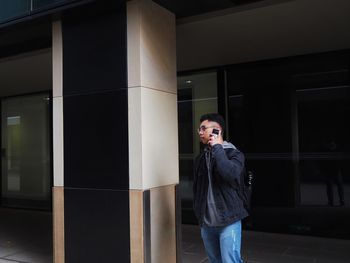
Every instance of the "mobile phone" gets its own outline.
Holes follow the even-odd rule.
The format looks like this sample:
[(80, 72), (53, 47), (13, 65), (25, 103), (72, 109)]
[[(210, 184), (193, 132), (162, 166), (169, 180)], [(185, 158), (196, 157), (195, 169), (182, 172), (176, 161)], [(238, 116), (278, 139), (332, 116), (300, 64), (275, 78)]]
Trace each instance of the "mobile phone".
[(214, 128), (212, 131), (212, 134), (219, 135), (220, 134), (220, 130)]

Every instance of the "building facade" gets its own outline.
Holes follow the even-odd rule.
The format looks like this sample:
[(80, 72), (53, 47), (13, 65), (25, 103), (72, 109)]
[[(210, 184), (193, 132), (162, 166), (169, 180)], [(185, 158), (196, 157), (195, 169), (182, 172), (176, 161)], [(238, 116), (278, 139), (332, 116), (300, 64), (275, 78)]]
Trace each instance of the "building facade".
[(165, 262), (180, 262), (180, 223), (196, 223), (192, 209), (193, 160), (201, 148), (195, 132), (201, 115), (207, 112), (220, 112), (227, 121), (226, 137), (246, 154), (248, 167), (255, 173), (252, 216), (245, 222), (244, 229), (350, 238), (348, 222), (350, 218), (349, 140), (350, 94), (350, 34), (348, 29), (350, 5), (348, 1), (312, 0), (217, 1), (213, 4), (205, 1), (199, 5), (196, 1), (136, 0), (130, 1), (94, 0), (39, 0), (17, 1), (10, 0), (0, 2), (0, 75), (2, 164), (1, 169), (1, 208), (11, 208), (48, 211), (52, 216), (53, 262)]
[[(175, 15), (151, 1), (42, 1), (5, 1), (2, 5), (2, 33), (5, 37), (2, 48), (4, 63), (15, 63), (16, 58), (29, 62), (24, 72), (16, 72), (37, 84), (26, 92), (21, 87), (26, 81), (12, 79), (13, 83), (17, 81), (18, 90), (14, 89), (9, 77), (1, 86), (8, 96), (45, 90), (49, 92), (39, 96), (36, 101), (47, 103), (30, 115), (35, 115), (31, 120), (20, 112), (27, 113), (38, 106), (30, 107), (29, 96), (21, 97), (17, 104), (7, 99), (3, 104), (3, 127), (8, 133), (2, 144), (9, 154), (3, 159), (2, 184), (2, 204), (6, 207), (34, 208), (51, 209), (50, 202), (52, 197), (54, 262), (96, 262), (100, 261), (137, 262), (162, 262), (165, 256), (172, 262), (176, 262), (176, 189), (178, 182), (177, 97), (175, 43)], [(39, 121), (52, 116), (52, 135), (43, 142), (36, 142), (44, 139), (35, 128), (26, 126), (26, 121), (32, 123), (42, 111), (44, 116)], [(35, 170), (45, 158), (49, 159), (44, 171), (39, 174)], [(27, 159), (35, 153), (26, 153), (33, 148), (38, 148), (37, 159)], [(42, 62), (49, 70), (36, 72), (42, 68)], [(49, 80), (39, 86), (40, 78)], [(31, 138), (27, 138), (29, 131), (35, 133)], [(28, 167), (23, 165), (24, 158)], [(40, 54), (46, 58), (40, 60)], [(23, 110), (18, 105), (25, 105)]]

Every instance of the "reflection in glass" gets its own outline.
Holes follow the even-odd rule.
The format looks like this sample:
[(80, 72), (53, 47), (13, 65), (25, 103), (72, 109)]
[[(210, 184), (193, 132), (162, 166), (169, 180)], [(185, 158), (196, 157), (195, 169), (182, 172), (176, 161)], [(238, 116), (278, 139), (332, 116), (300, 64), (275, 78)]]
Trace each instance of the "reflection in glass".
[(192, 194), (193, 174), (193, 166), (194, 158), (200, 153), (200, 144), (196, 130), (200, 124), (199, 120), (202, 115), (209, 112), (218, 112), (217, 99), (217, 72), (210, 72), (178, 77), (178, 103), (179, 143), (180, 161), (179, 165), (180, 171), (180, 186), (179, 186), (182, 203), (182, 210), (184, 222), (195, 222), (193, 218), (192, 203), (193, 198)]
[[(223, 79), (219, 78), (219, 101), (226, 105), (219, 105), (219, 109), (225, 110), (228, 128), (226, 138), (245, 153), (248, 166), (255, 173), (252, 201), (252, 228), (256, 230), (287, 232), (349, 238), (349, 218), (350, 196), (350, 90), (349, 51), (345, 51), (256, 62), (225, 66), (219, 69)], [(183, 114), (188, 123), (194, 122), (192, 105), (193, 95), (190, 88), (187, 94), (188, 108)], [(189, 155), (188, 162), (180, 161), (181, 174), (186, 175), (192, 168), (192, 155)], [(182, 153), (195, 153), (195, 146), (192, 149), (183, 149)], [(197, 142), (193, 136), (193, 146)]]
[(346, 172), (349, 171), (348, 162), (350, 145), (349, 136), (350, 132), (348, 123), (350, 111), (350, 89), (348, 83), (348, 70), (337, 70), (339, 71), (323, 72), (310, 74), (306, 74), (295, 76), (294, 80), (297, 87), (296, 95), (298, 114), (298, 120), (300, 159), (300, 181), (301, 204), (306, 205), (316, 205), (343, 206), (350, 201), (350, 196), (346, 193), (350, 191), (350, 182)]
[(239, 149), (245, 153), (248, 166), (255, 173), (254, 186), (254, 192), (252, 196), (252, 205), (257, 206), (292, 206), (294, 199), (294, 179), (292, 158), (291, 127), (291, 112), (290, 91), (286, 81), (285, 73), (280, 71), (279, 67), (265, 67), (264, 66), (251, 69), (229, 68), (227, 72), (228, 106), (228, 114), (227, 114), (229, 133), (229, 141), (236, 145)]

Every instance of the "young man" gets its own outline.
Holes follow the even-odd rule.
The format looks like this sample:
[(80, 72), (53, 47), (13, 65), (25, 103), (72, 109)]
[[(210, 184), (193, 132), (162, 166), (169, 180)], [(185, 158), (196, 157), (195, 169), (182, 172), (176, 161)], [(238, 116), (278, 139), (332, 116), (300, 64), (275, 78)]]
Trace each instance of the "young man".
[(200, 125), (198, 132), (201, 143), (205, 145), (204, 151), (196, 158), (193, 190), (194, 194), (194, 207), (195, 213), (201, 227), (201, 234), (208, 258), (211, 263), (242, 263), (240, 251), (241, 245), (241, 220), (249, 214), (245, 209), (242, 201), (236, 191), (241, 181), (242, 171), (244, 168), (244, 155), (231, 144), (223, 140), (223, 134), (225, 127), (225, 122), (222, 116), (216, 113), (212, 113), (203, 115), (200, 120)]

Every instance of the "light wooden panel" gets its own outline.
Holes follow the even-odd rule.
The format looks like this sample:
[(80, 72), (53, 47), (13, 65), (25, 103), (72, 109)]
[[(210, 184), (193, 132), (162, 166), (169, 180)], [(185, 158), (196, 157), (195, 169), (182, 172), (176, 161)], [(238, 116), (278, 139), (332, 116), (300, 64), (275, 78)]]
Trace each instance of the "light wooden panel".
[(63, 187), (53, 187), (53, 235), (54, 241), (53, 239), (54, 249), (54, 263), (64, 263), (65, 259), (64, 252), (64, 191)]
[(143, 263), (144, 257), (144, 248), (143, 225), (143, 191), (137, 190), (130, 190), (129, 195), (130, 193), (130, 240), (131, 262), (134, 263)]

